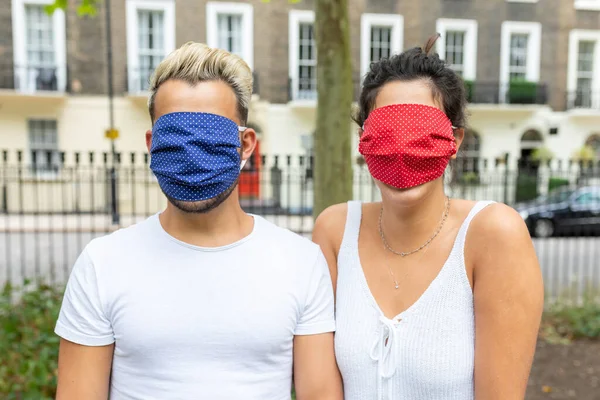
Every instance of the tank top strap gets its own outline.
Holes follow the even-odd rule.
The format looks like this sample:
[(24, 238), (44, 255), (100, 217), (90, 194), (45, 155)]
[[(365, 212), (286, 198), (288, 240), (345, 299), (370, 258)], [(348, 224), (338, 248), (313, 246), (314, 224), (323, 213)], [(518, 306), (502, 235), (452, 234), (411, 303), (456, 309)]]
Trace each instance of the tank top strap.
[(345, 226), (343, 238), (341, 248), (357, 248), (358, 244), (359, 235), (362, 216), (362, 202), (358, 201), (347, 201), (347, 213)]
[(461, 253), (464, 253), (464, 247), (469, 226), (476, 215), (488, 206), (495, 203), (494, 201), (478, 201), (473, 207), (463, 222), (456, 239), (456, 245), (457, 249), (459, 249)]

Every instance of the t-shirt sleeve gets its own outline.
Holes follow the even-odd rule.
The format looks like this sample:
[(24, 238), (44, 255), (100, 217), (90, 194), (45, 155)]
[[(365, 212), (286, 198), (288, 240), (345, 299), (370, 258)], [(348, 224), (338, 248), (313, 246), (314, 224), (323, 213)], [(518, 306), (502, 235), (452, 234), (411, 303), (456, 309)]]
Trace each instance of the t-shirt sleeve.
[(104, 312), (99, 292), (96, 271), (92, 262), (86, 250), (84, 250), (76, 262), (69, 278), (58, 320), (55, 329), (55, 333), (64, 339), (81, 345), (92, 346), (102, 346), (111, 344), (115, 342), (114, 335), (111, 324)]
[(331, 332), (335, 331), (334, 300), (334, 296), (331, 278), (326, 259), (319, 248), (318, 256), (309, 281), (307, 291), (307, 299), (304, 305), (298, 324), (296, 328), (295, 335), (310, 335)]

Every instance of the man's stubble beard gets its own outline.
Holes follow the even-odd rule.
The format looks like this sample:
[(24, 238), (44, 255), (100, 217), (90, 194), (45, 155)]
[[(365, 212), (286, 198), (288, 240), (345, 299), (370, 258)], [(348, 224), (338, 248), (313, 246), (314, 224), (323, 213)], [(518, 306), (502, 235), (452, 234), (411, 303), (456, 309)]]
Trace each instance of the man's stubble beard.
[(210, 199), (194, 202), (177, 200), (172, 198), (165, 194), (169, 202), (178, 209), (184, 213), (197, 214), (204, 214), (210, 212), (218, 207), (231, 196), (238, 184), (239, 177), (229, 188), (220, 194)]

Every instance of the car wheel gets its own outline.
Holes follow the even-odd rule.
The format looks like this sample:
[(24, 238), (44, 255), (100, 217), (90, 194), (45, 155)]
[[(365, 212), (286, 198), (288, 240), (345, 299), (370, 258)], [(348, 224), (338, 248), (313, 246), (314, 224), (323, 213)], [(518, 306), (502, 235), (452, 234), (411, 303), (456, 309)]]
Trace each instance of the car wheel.
[(535, 237), (542, 238), (547, 238), (553, 236), (554, 232), (554, 225), (552, 221), (545, 219), (541, 219), (534, 222), (534, 233)]

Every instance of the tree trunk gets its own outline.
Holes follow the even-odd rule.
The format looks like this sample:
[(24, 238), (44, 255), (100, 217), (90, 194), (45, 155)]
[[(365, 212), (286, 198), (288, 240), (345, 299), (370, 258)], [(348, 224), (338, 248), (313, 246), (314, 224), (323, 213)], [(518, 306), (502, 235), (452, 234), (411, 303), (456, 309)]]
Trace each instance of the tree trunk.
[(318, 216), (325, 208), (336, 203), (346, 202), (352, 198), (351, 124), (350, 114), (353, 99), (352, 68), (350, 48), (349, 13), (348, 0), (316, 0), (315, 5), (316, 10), (315, 33), (317, 48), (317, 81), (318, 101), (316, 130), (314, 134), (315, 167), (314, 180), (314, 196), (313, 217)]

